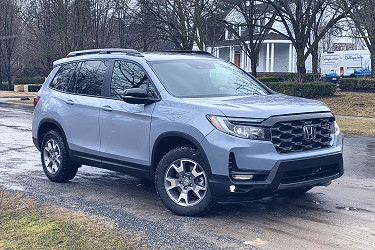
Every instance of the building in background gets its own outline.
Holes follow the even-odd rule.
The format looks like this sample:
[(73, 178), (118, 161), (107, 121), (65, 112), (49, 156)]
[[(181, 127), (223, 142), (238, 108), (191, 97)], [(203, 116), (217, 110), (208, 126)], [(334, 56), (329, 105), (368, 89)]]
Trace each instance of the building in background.
[[(268, 72), (288, 73), (297, 72), (296, 61), (296, 53), (291, 41), (277, 33), (270, 31), (266, 37), (261, 47), (257, 64), (257, 73)], [(222, 34), (218, 41), (209, 41), (205, 49), (217, 57), (233, 63), (248, 72), (251, 72), (251, 64), (250, 59), (241, 47), (241, 43), (226, 29), (222, 29)], [(366, 49), (360, 38), (354, 38), (350, 30), (340, 29), (340, 30), (326, 35), (319, 44), (319, 56), (324, 52), (336, 50)], [(244, 20), (241, 13), (233, 9), (229, 12), (225, 18), (229, 22), (237, 23)], [(312, 60), (310, 55), (305, 63), (307, 73), (312, 73)], [(273, 28), (281, 31), (282, 32), (286, 32), (284, 27), (281, 23), (275, 22)], [(245, 34), (244, 26), (236, 27), (239, 34)], [(348, 26), (349, 21), (345, 20), (341, 22), (343, 26)]]

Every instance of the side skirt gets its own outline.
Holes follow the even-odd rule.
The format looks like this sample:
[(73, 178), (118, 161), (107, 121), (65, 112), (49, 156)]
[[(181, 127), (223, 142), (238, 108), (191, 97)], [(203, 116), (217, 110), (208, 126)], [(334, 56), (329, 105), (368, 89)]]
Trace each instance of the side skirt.
[(134, 163), (117, 160), (107, 158), (103, 158), (99, 156), (95, 155), (88, 154), (72, 150), (69, 150), (70, 157), (73, 161), (78, 162), (82, 164), (91, 166), (110, 170), (127, 174), (138, 177), (143, 178), (151, 179), (150, 176), (150, 166), (143, 165)]

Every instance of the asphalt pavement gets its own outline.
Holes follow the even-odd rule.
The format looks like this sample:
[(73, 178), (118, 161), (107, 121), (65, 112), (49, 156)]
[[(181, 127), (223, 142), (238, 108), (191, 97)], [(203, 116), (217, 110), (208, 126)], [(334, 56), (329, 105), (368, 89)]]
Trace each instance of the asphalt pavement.
[(223, 248), (238, 249), (375, 249), (375, 138), (363, 136), (346, 136), (344, 155), (345, 173), (343, 177), (334, 181), (329, 187), (316, 187), (300, 198), (288, 198), (276, 196), (243, 204), (217, 205), (206, 216), (193, 218), (176, 216), (166, 209), (159, 200), (152, 183), (120, 173), (84, 166), (80, 168), (76, 177), (71, 182), (62, 184), (50, 182), (44, 174), (40, 162), (40, 153), (33, 145), (31, 138), (31, 127), (32, 111), (29, 107), (4, 105), (0, 104), (0, 186), (30, 195), (39, 200), (82, 211), (88, 214), (106, 217), (115, 221), (120, 229), (143, 234), (143, 243), (149, 244), (150, 248), (213, 249)]

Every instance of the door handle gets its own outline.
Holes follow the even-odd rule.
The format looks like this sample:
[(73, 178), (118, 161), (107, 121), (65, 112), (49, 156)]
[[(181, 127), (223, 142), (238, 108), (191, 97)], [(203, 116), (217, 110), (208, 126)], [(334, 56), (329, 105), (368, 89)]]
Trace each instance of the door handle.
[(69, 105), (74, 105), (74, 102), (72, 100), (68, 99), (69, 100), (65, 100), (65, 103)]
[(109, 112), (113, 111), (112, 110), (112, 108), (110, 106), (106, 105), (102, 107), (103, 110)]

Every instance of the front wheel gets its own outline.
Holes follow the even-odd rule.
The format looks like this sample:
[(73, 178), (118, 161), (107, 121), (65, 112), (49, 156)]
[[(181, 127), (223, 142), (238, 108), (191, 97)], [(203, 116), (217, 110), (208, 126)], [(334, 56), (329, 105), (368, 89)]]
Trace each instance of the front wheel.
[(188, 147), (180, 147), (170, 151), (162, 158), (157, 167), (155, 179), (156, 189), (161, 200), (169, 210), (179, 215), (190, 216), (203, 214), (213, 205), (212, 196), (209, 188), (207, 176), (209, 170), (202, 158), (200, 153), (195, 149)]

